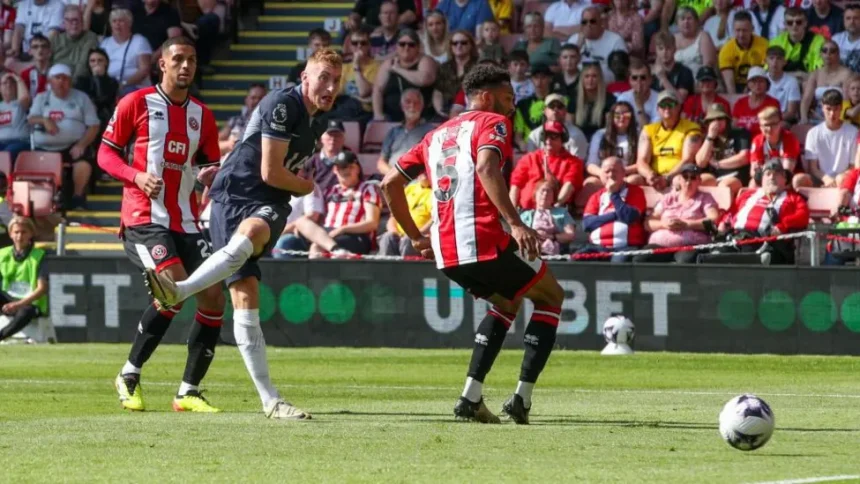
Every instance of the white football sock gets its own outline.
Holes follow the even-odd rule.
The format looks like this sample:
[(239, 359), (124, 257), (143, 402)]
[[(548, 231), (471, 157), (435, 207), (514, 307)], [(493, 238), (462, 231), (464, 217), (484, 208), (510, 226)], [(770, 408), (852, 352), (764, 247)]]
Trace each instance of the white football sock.
[(127, 361), (122, 368), (119, 375), (134, 374), (141, 375), (141, 368), (134, 366), (131, 362)]
[(266, 354), (266, 347), (263, 333), (260, 326), (259, 309), (237, 309), (233, 311), (234, 327), (234, 335), (237, 346), (243, 358), (246, 367), (256, 387), (264, 406), (274, 399), (280, 399), (280, 395), (271, 382)]
[(182, 382), (179, 388), (177, 395), (181, 396), (186, 395), (189, 391), (193, 391), (197, 392), (200, 388), (196, 385), (192, 385), (185, 382)]
[(236, 233), (230, 240), (227, 245), (210, 256), (186, 279), (176, 283), (180, 296), (180, 300), (184, 300), (193, 295), (213, 285), (222, 281), (237, 271), (253, 255), (253, 244), (249, 238), (244, 235)]
[(471, 377), (467, 377), (465, 385), (463, 392), (461, 396), (472, 402), (476, 403), (480, 401), (482, 397), (482, 382), (475, 380)]
[(531, 406), (531, 398), (532, 394), (535, 384), (521, 381), (519, 380), (515, 393), (523, 398), (524, 405), (528, 410)]

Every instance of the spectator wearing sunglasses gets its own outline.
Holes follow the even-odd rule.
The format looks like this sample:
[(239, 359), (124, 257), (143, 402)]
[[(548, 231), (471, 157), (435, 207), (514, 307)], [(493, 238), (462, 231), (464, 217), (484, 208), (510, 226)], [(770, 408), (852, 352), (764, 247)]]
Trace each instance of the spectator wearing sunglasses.
[(568, 43), (579, 46), (581, 55), (581, 63), (592, 62), (598, 63), (603, 71), (603, 79), (614, 80), (614, 75), (609, 68), (608, 61), (610, 54), (615, 51), (627, 51), (627, 45), (623, 38), (616, 33), (605, 29), (600, 8), (596, 6), (590, 6), (585, 8), (582, 15), (582, 31), (573, 35), (568, 39)]
[(695, 163), (695, 156), (701, 145), (702, 137), (699, 125), (681, 117), (681, 108), (680, 101), (675, 93), (670, 91), (664, 91), (659, 94), (657, 103), (661, 121), (647, 125), (642, 131), (638, 143), (637, 163), (639, 172), (649, 185), (660, 191), (666, 188), (671, 177), (680, 172), (685, 164)]
[(478, 50), (473, 36), (468, 31), (461, 30), (453, 32), (450, 44), (449, 60), (440, 66), (433, 92), (433, 106), (437, 114), (447, 119), (455, 96), (461, 88), (465, 76), (476, 64), (478, 60)]
[(33, 65), (21, 71), (21, 77), (27, 85), (32, 99), (38, 94), (46, 91), (48, 78), (47, 74), (51, 64), (51, 42), (47, 38), (40, 34), (35, 34), (30, 41), (30, 54), (34, 61)]
[(807, 29), (808, 22), (806, 14), (801, 9), (792, 7), (786, 10), (785, 19), (786, 31), (771, 40), (769, 45), (782, 47), (785, 51), (787, 64), (785, 68), (786, 72), (798, 78), (801, 83), (808, 79), (808, 75), (823, 65), (823, 60), (821, 54), (821, 49), (826, 39), (822, 36)]
[(398, 7), (395, 1), (386, 1), (381, 5), (379, 13), (380, 26), (375, 29), (370, 36), (371, 55), (378, 60), (383, 60), (389, 58), (395, 54), (397, 45), (398, 23)]
[(381, 64), (371, 54), (371, 46), (369, 34), (361, 30), (350, 33), (348, 41), (352, 52), (352, 60), (343, 65), (338, 97), (333, 111), (338, 113), (331, 118), (353, 121), (359, 121), (372, 116), (372, 99), (373, 85)]
[(629, 78), (631, 89), (619, 95), (617, 101), (623, 101), (633, 106), (635, 111), (634, 121), (638, 127), (643, 127), (648, 124), (654, 122), (658, 122), (660, 118), (657, 108), (659, 92), (651, 88), (652, 84), (652, 78), (649, 66), (641, 60), (637, 58), (633, 58), (630, 65)]
[(819, 122), (824, 119), (822, 108), (823, 94), (829, 90), (835, 88), (841, 90), (847, 84), (854, 73), (841, 64), (838, 45), (832, 41), (826, 41), (821, 48), (821, 53), (824, 63), (820, 68), (810, 73), (803, 90), (803, 94), (800, 105), (800, 113), (801, 123), (805, 124), (810, 121)]
[(425, 106), (424, 117), (430, 120), (434, 115), (432, 100), (433, 86), (436, 80), (438, 71), (438, 65), (432, 58), (423, 54), (418, 34), (414, 31), (409, 29), (403, 29), (398, 35), (397, 54), (392, 58), (382, 63), (374, 83), (372, 101), (374, 120), (382, 121), (386, 120), (397, 122), (403, 121), (404, 116), (400, 106), (401, 93), (411, 88), (417, 88), (422, 94)]

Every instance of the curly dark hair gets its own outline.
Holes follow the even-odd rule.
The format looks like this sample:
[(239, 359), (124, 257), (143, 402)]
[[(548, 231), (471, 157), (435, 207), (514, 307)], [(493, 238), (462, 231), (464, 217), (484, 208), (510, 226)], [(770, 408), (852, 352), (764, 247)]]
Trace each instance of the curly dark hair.
[(473, 96), (477, 91), (498, 87), (506, 83), (511, 83), (510, 75), (507, 70), (495, 65), (487, 64), (478, 64), (473, 67), (465, 76), (463, 80), (463, 88), (466, 96)]

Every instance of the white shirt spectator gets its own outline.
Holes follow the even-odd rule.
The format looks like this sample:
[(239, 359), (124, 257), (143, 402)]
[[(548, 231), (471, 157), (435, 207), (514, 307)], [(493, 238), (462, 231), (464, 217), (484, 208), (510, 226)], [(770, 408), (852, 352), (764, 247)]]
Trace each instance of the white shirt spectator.
[[(605, 128), (602, 128), (593, 135), (588, 154), (587, 165), (594, 165), (599, 167), (603, 163), (599, 153), (600, 145), (605, 136)], [(630, 141), (626, 135), (617, 134), (617, 143), (620, 153), (612, 154), (619, 157), (630, 165), (631, 160), (635, 160), (636, 154), (631, 152)]]
[[(626, 41), (618, 34), (606, 29), (600, 38), (594, 40), (586, 39), (581, 49), (581, 56), (580, 69), (583, 63), (594, 62), (599, 62), (602, 68), (604, 80), (609, 83), (615, 80), (614, 75), (608, 65), (608, 59), (610, 54), (615, 51), (622, 51), (627, 52)], [(577, 45), (579, 44), (579, 33), (573, 35), (568, 39), (567, 43)]]
[(535, 94), (535, 88), (532, 79), (528, 78), (524, 81), (511, 81), (512, 86), (515, 94), (515, 104), (524, 99), (531, 96)]
[[(568, 120), (565, 125), (569, 135), (569, 139), (565, 147), (571, 154), (584, 161), (588, 155), (589, 147), (589, 143), (583, 132), (575, 125)], [(531, 152), (537, 150), (540, 146), (540, 138), (543, 132), (543, 127), (541, 126), (531, 131), (527, 140), (527, 147), (526, 152)]]
[(63, 30), (63, 10), (65, 6), (61, 0), (48, 0), (42, 5), (37, 5), (34, 0), (24, 0), (17, 5), (16, 10), (16, 25), (22, 25), (24, 28), (24, 33), (22, 47), (22, 52), (27, 52), (31, 38), (36, 34), (41, 34), (47, 37), (50, 30)]
[(27, 122), (27, 113), (23, 106), (22, 107), (17, 99), (7, 103), (0, 100), (0, 142), (4, 143), (19, 140), (27, 140), (29, 137), (29, 130)]
[[(146, 38), (139, 34), (133, 34), (129, 40), (120, 44), (112, 37), (105, 37), (100, 46), (105, 50), (110, 60), (107, 74), (120, 82), (133, 76), (138, 70), (138, 57), (141, 55), (151, 54), (152, 50)], [(147, 75), (138, 87), (147, 87), (152, 83)]]
[(857, 144), (858, 128), (848, 122), (843, 122), (841, 128), (835, 131), (831, 130), (822, 122), (810, 130), (807, 135), (805, 145), (805, 157), (807, 161), (818, 160), (819, 167), (824, 174), (831, 177), (835, 177), (846, 172), (853, 163), (856, 151)]
[(850, 69), (856, 72), (860, 69), (860, 37), (853, 41), (850, 40), (848, 31), (844, 31), (834, 35), (831, 39), (839, 46), (840, 58), (843, 64)]
[(294, 222), (303, 216), (308, 216), (317, 213), (321, 215), (325, 215), (325, 204), (319, 186), (315, 185), (312, 193), (301, 197), (292, 197), (290, 202), (291, 210), (286, 223), (288, 224)]
[(95, 107), (89, 97), (83, 92), (72, 88), (65, 99), (60, 99), (50, 91), (41, 93), (34, 99), (29, 115), (51, 118), (56, 123), (58, 130), (57, 135), (50, 135), (42, 130), (35, 131), (34, 140), (36, 147), (49, 151), (63, 151), (82, 139), (88, 128), (94, 126), (100, 126), (100, 121), (97, 115)]
[(729, 41), (733, 38), (733, 23), (735, 14), (738, 10), (731, 10), (728, 15), (725, 36), (721, 38), (717, 37), (720, 22), (720, 18), (716, 15), (712, 16), (706, 20), (703, 26), (703, 30), (709, 34), (717, 50), (717, 51)]
[[(657, 99), (660, 93), (652, 89), (649, 99), (644, 104), (643, 109), (651, 122), (657, 122), (661, 120), (657, 109)], [(617, 98), (616, 102), (626, 101), (627, 102), (636, 109), (636, 105), (633, 91), (631, 89), (620, 94)], [(639, 113), (637, 111), (635, 118), (638, 118)]]
[[(753, 29), (754, 34), (770, 40), (775, 38), (785, 31), (785, 22), (784, 17), (786, 8), (780, 4), (775, 10), (769, 26), (768, 32), (762, 32), (762, 26), (758, 21), (755, 15), (750, 11), (752, 17)], [(732, 16), (730, 13), (730, 19)]]
[(799, 84), (797, 80), (794, 76), (783, 73), (782, 77), (779, 81), (775, 81), (768, 75), (770, 82), (770, 86), (768, 94), (778, 100), (780, 104), (780, 108), (784, 113), (787, 109), (790, 102), (800, 102), (801, 98), (801, 94)]
[(548, 23), (552, 23), (553, 27), (559, 27), (563, 28), (580, 25), (583, 11), (586, 7), (590, 5), (592, 1), (576, 1), (570, 6), (566, 0), (561, 0), (553, 3), (548, 7), (544, 14), (544, 20)]

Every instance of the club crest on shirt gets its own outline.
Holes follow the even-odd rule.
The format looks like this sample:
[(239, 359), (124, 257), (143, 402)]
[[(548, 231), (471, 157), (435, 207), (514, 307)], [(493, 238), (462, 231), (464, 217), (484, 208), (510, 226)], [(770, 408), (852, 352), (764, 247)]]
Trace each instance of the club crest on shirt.
[(282, 123), (286, 122), (287, 118), (287, 109), (285, 104), (281, 103), (276, 105), (276, 106), (272, 113), (273, 119), (276, 123)]
[(65, 116), (63, 111), (50, 111), (48, 117), (53, 121), (58, 122), (63, 120)]
[(154, 260), (161, 260), (165, 258), (167, 254), (167, 248), (163, 245), (160, 244), (155, 246), (151, 249), (151, 254)]
[(197, 119), (193, 117), (189, 119), (189, 126), (193, 131), (197, 131), (199, 129), (199, 125), (197, 120), (195, 120)]
[(499, 136), (506, 137), (507, 135), (507, 129), (504, 122), (500, 122), (495, 125), (494, 130)]

